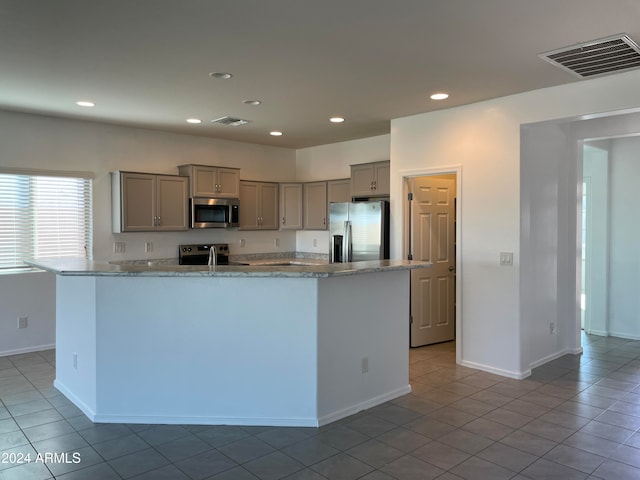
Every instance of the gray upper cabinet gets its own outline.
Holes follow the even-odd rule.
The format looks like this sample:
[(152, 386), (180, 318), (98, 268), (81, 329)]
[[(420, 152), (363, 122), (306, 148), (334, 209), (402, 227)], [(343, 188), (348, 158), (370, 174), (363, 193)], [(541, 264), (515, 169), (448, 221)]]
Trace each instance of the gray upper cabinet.
[(327, 226), (327, 182), (323, 181), (319, 182), (303, 183), (303, 209), (304, 207), (303, 224), (305, 230), (326, 230)]
[(278, 230), (278, 195), (279, 187), (278, 183), (246, 181), (240, 181), (240, 202), (241, 206), (240, 211), (239, 230)]
[(129, 172), (112, 172), (112, 225), (114, 233), (152, 231), (179, 231), (188, 229), (188, 203), (189, 181), (187, 177), (179, 176)]
[(303, 200), (302, 202), (303, 192), (302, 183), (280, 183), (280, 193), (279, 197), (280, 209), (279, 213), (280, 221), (280, 229), (287, 230), (297, 230), (303, 228)]
[(239, 198), (240, 192), (240, 170), (236, 168), (195, 165), (182, 165), (178, 167), (180, 175), (190, 176), (191, 184), (190, 197), (197, 197)]
[(351, 179), (347, 178), (348, 179), (331, 180), (327, 181), (327, 203), (333, 203), (350, 202), (352, 197), (351, 192)]
[(390, 196), (390, 161), (384, 161), (365, 164), (351, 165), (351, 194), (353, 197)]

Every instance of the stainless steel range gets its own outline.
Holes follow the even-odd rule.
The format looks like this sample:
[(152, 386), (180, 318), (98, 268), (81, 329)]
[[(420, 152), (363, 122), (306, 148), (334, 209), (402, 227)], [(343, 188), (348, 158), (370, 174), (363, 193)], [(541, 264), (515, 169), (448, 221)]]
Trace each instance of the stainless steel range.
[(209, 261), (212, 249), (215, 256), (212, 262), (216, 265), (229, 265), (229, 246), (225, 243), (219, 243), (217, 244), (202, 244), (180, 245), (179, 248), (179, 265), (206, 265), (210, 263)]

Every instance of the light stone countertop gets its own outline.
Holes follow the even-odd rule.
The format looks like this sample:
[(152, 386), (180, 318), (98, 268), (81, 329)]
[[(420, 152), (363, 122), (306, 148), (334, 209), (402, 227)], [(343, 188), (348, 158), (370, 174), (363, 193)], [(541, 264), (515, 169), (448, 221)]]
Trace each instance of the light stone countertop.
[(145, 263), (131, 262), (112, 263), (88, 260), (84, 258), (51, 258), (26, 262), (31, 266), (66, 276), (115, 276), (176, 277), (184, 276), (193, 277), (272, 277), (315, 278), (339, 276), (398, 270), (408, 270), (432, 266), (429, 262), (398, 260), (381, 260), (330, 264), (323, 260), (302, 258), (252, 260), (250, 265), (236, 265), (202, 266), (178, 265), (167, 262), (150, 260)]

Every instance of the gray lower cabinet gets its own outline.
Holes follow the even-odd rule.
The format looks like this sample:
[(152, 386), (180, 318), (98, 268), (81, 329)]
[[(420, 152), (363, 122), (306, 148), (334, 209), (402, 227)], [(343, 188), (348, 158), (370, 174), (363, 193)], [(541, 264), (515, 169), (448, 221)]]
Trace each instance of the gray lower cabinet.
[(112, 225), (114, 233), (129, 232), (158, 231), (176, 231), (187, 230), (189, 225), (188, 216), (188, 205), (189, 181), (188, 177), (169, 175), (161, 175), (131, 172), (112, 172)]
[(279, 226), (278, 223), (278, 196), (279, 187), (278, 183), (247, 181), (240, 181), (240, 209), (239, 230), (277, 230)]

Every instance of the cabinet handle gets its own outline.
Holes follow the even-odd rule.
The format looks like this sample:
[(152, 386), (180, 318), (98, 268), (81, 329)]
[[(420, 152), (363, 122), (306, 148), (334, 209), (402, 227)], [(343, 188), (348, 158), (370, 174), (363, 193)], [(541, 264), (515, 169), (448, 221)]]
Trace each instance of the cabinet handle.
[(327, 217), (323, 218), (323, 226), (326, 226), (326, 218)]
[(160, 216), (156, 217), (157, 219), (157, 224), (155, 225), (160, 226), (161, 224), (161, 220)]
[(285, 217), (282, 217), (282, 224), (285, 225), (286, 225)]
[(375, 180), (372, 182), (373, 186), (373, 190), (377, 190), (377, 181)]

